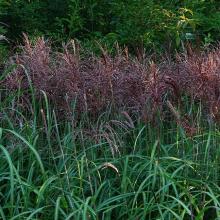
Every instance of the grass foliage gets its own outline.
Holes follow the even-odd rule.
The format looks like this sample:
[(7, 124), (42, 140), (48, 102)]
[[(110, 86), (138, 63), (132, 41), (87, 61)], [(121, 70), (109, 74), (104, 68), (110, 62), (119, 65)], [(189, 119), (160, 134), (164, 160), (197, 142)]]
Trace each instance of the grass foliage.
[[(179, 67), (180, 72), (186, 69), (184, 82), (207, 82), (203, 86), (206, 92), (202, 93), (192, 90), (193, 85), (173, 84), (176, 75), (166, 71), (166, 76), (155, 82), (156, 75), (150, 74), (148, 80), (153, 76), (153, 90), (142, 90), (151, 92), (145, 93), (157, 104), (161, 104), (162, 108), (151, 109), (147, 111), (155, 111), (155, 117), (150, 120), (146, 120), (136, 111), (130, 111), (129, 105), (125, 108), (118, 107), (117, 111), (113, 111), (115, 105), (110, 105), (97, 115), (83, 109), (79, 114), (80, 108), (77, 107), (78, 100), (69, 106), (67, 117), (63, 117), (62, 113), (58, 110), (62, 104), (56, 105), (54, 101), (53, 90), (45, 89), (54, 79), (61, 79), (50, 69), (53, 63), (47, 60), (39, 47), (29, 47), (29, 53), (33, 56), (27, 56), (28, 44), (25, 52), (18, 56), (16, 66), (11, 66), (12, 70), (4, 72), (1, 79), (5, 84), (1, 84), (0, 143), (0, 219), (6, 220), (63, 219), (104, 219), (138, 219), (185, 220), (220, 219), (220, 189), (219, 185), (220, 163), (220, 137), (217, 115), (209, 106), (216, 101), (217, 93), (212, 83), (219, 78), (215, 66), (219, 59), (217, 50), (209, 53), (208, 59), (203, 56), (197, 57), (196, 62), (191, 59), (184, 59)], [(95, 69), (103, 77), (103, 70), (110, 62), (107, 56), (97, 62), (92, 63), (89, 70), (84, 61), (80, 68), (81, 74), (91, 72), (93, 77)], [(124, 70), (119, 64), (111, 73), (118, 70), (119, 78), (128, 74), (128, 82), (133, 83), (137, 72), (142, 64), (135, 63), (128, 63), (129, 68)], [(159, 90), (168, 76), (172, 77), (168, 84), (182, 88), (176, 101), (170, 90), (165, 90), (160, 101), (156, 100)], [(204, 80), (198, 81), (204, 75), (202, 71), (193, 72), (195, 66), (191, 65), (196, 63), (202, 66), (208, 61), (212, 62), (209, 71), (205, 71), (208, 82)], [(60, 64), (64, 80), (71, 80), (65, 77), (64, 73), (71, 73), (71, 69), (67, 59)], [(9, 77), (17, 73), (21, 80), (12, 85)], [(125, 94), (134, 87), (123, 87)], [(61, 84), (60, 91), (65, 90), (68, 84)], [(72, 68), (73, 77), (76, 68)], [(156, 67), (151, 63), (151, 70)], [(210, 94), (210, 101), (205, 95)], [(171, 69), (177, 67), (170, 64)], [(142, 78), (138, 78), (137, 82), (141, 82)], [(61, 56), (67, 58), (67, 53)], [(50, 72), (52, 75), (42, 75)], [(48, 46), (46, 50), (50, 54)], [(192, 132), (195, 127), (196, 132)]]

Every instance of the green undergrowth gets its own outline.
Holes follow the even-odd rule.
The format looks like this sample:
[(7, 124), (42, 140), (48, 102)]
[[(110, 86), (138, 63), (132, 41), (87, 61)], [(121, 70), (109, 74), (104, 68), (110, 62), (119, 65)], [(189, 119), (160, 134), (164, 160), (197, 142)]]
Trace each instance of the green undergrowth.
[(82, 114), (81, 119), (60, 120), (58, 115), (51, 108), (45, 95), (41, 104), (36, 102), (34, 94), (25, 112), (18, 103), (19, 93), (1, 97), (0, 149), (0, 219), (7, 220), (28, 220), (53, 219), (57, 220), (68, 219), (97, 219), (107, 220), (114, 219), (152, 219), (163, 220), (184, 219), (189, 220), (220, 219), (220, 180), (219, 176), (220, 170), (220, 133), (218, 127), (214, 124), (206, 125), (198, 113), (200, 107), (188, 108), (197, 113), (197, 122), (200, 132), (193, 137), (187, 136), (184, 130), (175, 120), (168, 122), (159, 121), (155, 124), (145, 123), (139, 120), (133, 120), (124, 114), (109, 116), (108, 112), (104, 113), (95, 121), (88, 118), (86, 114)]

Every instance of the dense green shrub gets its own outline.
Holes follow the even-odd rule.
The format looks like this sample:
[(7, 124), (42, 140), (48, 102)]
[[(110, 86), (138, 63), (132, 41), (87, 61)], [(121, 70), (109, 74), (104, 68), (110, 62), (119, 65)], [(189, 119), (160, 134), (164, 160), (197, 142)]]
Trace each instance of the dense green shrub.
[[(91, 42), (95, 39), (111, 46), (116, 40), (122, 45), (127, 45), (132, 48), (139, 49), (143, 49), (143, 47), (150, 49), (163, 50), (179, 48), (186, 41), (192, 41), (198, 44), (203, 43), (207, 45), (219, 39), (220, 35), (220, 3), (216, 0), (209, 1), (199, 0), (195, 0), (191, 1), (187, 0), (182, 1), (174, 0), (170, 1), (144, 0), (85, 0), (48, 0), (44, 1), (36, 0), (29, 1), (25, 0), (10, 0), (12, 1), (0, 0), (0, 20), (8, 25), (8, 32), (7, 36), (12, 40), (16, 40), (20, 37), (22, 32), (28, 33), (29, 35), (36, 36), (44, 34), (59, 42), (67, 40), (71, 38), (76, 38), (84, 42)], [(0, 31), (2, 30), (2, 26), (0, 26)]]
[(66, 13), (67, 2), (58, 0), (52, 1), (29, 1), (23, 0), (17, 1), (19, 0), (13, 0), (9, 2), (2, 0), (2, 2), (5, 2), (3, 10), (5, 12), (1, 20), (2, 20), (9, 25), (8, 32), (8, 36), (13, 39), (15, 39), (22, 35), (20, 33), (25, 32), (34, 35), (45, 34), (49, 32), (54, 33), (59, 32), (56, 30), (57, 22), (56, 23), (57, 18), (61, 16)]

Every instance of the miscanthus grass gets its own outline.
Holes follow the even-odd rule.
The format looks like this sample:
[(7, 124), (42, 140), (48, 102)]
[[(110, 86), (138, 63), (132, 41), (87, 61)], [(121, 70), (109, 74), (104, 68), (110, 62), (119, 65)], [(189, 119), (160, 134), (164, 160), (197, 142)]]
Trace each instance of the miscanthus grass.
[(0, 75), (0, 219), (5, 220), (51, 220), (91, 220), (130, 219), (175, 220), (209, 220), (220, 219), (220, 174), (219, 87), (220, 83), (219, 70), (219, 48), (206, 54), (177, 57), (176, 63), (161, 63), (158, 67), (153, 63), (145, 65), (121, 55), (113, 59), (103, 53), (104, 58), (94, 58), (80, 60), (76, 52), (71, 53), (66, 46), (63, 53), (52, 53), (51, 48), (41, 37), (32, 45), (26, 35), (25, 44), (20, 55), (16, 56), (12, 66)]
[(82, 114), (80, 120), (59, 120), (44, 92), (42, 103), (37, 103), (33, 94), (29, 104), (29, 111), (23, 112), (15, 101), (21, 95), (17, 92), (3, 97), (0, 106), (1, 110), (0, 141), (0, 219), (7, 220), (21, 220), (52, 219), (56, 220), (87, 219), (103, 220), (118, 219), (159, 219), (163, 220), (184, 219), (189, 220), (220, 219), (220, 189), (219, 185), (220, 163), (220, 135), (218, 127), (213, 124), (205, 124), (200, 115), (201, 105), (186, 107), (197, 114), (197, 125), (201, 131), (190, 137), (181, 125), (174, 120), (168, 124), (158, 120), (157, 124), (144, 123), (138, 120), (134, 121), (125, 113), (111, 116), (108, 112), (103, 113), (97, 120), (91, 120), (88, 115)]

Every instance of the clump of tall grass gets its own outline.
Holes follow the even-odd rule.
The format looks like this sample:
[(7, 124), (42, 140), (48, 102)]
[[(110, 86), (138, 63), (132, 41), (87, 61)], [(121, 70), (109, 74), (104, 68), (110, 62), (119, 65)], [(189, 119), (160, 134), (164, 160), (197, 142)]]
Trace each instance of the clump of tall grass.
[(161, 117), (167, 108), (165, 103), (170, 100), (178, 109), (181, 101), (185, 97), (191, 98), (192, 102), (202, 102), (207, 114), (213, 119), (218, 119), (219, 110), (220, 66), (220, 54), (218, 48), (201, 53), (192, 52), (187, 55), (178, 55), (175, 61), (167, 61), (156, 64), (147, 59), (142, 63), (130, 57), (127, 51), (119, 51), (115, 57), (110, 57), (102, 48), (103, 56), (101, 57), (89, 56), (81, 58), (80, 51), (72, 41), (63, 48), (63, 52), (53, 52), (49, 43), (42, 38), (39, 38), (32, 44), (25, 34), (24, 45), (21, 52), (15, 56), (15, 61), (17, 68), (3, 81), (5, 88), (16, 90), (22, 90), (25, 98), (29, 93), (30, 81), (37, 96), (42, 98), (42, 91), (44, 91), (49, 99), (62, 114), (70, 115), (73, 104), (77, 112), (88, 112), (94, 114), (100, 113), (105, 110), (110, 106), (116, 110), (125, 110), (132, 113), (138, 112), (141, 117), (147, 121), (151, 121), (155, 119), (155, 115), (160, 112)]
[(220, 85), (220, 49), (217, 48), (210, 51), (204, 51), (199, 53), (191, 51), (187, 56), (179, 55), (178, 54), (177, 61), (174, 65), (170, 67), (169, 74), (176, 86), (181, 90), (182, 94), (190, 96), (193, 100), (198, 101), (202, 101), (205, 107), (208, 111), (210, 116), (219, 121), (219, 113), (220, 89), (219, 91)]
[[(178, 58), (178, 62), (168, 62), (157, 64), (150, 62), (146, 65), (137, 61), (122, 53), (113, 58), (103, 52), (103, 58), (93, 57), (81, 58), (73, 46), (73, 52), (65, 46), (62, 53), (55, 53), (44, 39), (40, 37), (33, 45), (25, 36), (25, 45), (21, 53), (16, 56), (15, 66), (11, 74), (6, 71), (1, 78), (0, 119), (0, 218), (4, 220), (37, 219), (114, 219), (173, 219), (200, 220), (220, 218), (220, 199), (219, 176), (220, 172), (219, 129), (214, 123), (207, 126), (202, 110), (204, 106), (212, 117), (212, 103), (218, 100), (215, 83), (218, 83), (219, 49), (208, 53), (208, 58), (203, 54)], [(59, 120), (63, 113), (68, 115), (68, 120)], [(131, 113), (139, 113), (140, 118), (133, 118)], [(113, 109), (118, 114), (111, 114)], [(75, 117), (76, 112), (80, 117)], [(155, 123), (145, 123), (150, 121)]]
[(164, 81), (164, 77), (160, 72), (158, 67), (154, 64), (144, 65), (137, 61), (129, 57), (128, 53), (119, 52), (117, 56), (111, 57), (103, 50), (103, 57), (99, 58), (94, 56), (84, 58), (80, 58), (79, 51), (76, 50), (75, 45), (69, 44), (63, 47), (63, 52), (53, 52), (49, 43), (42, 38), (38, 38), (35, 43), (31, 43), (25, 34), (25, 43), (20, 53), (15, 56), (15, 61), (17, 68), (6, 79), (3, 83), (6, 88), (14, 90), (20, 89), (24, 92), (24, 96), (29, 94), (28, 90), (31, 82), (37, 96), (40, 98), (43, 90), (50, 99), (60, 111), (68, 113), (71, 107), (71, 103), (75, 101), (76, 105), (76, 110), (80, 112), (88, 112), (95, 114), (102, 111), (111, 106), (117, 109), (125, 109), (130, 112), (137, 112), (144, 114), (147, 112), (146, 103), (150, 109), (149, 116), (154, 113), (162, 102), (162, 98), (169, 89), (170, 85)]

